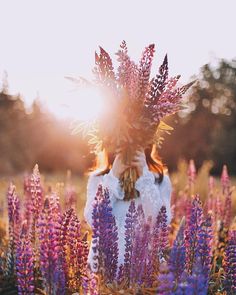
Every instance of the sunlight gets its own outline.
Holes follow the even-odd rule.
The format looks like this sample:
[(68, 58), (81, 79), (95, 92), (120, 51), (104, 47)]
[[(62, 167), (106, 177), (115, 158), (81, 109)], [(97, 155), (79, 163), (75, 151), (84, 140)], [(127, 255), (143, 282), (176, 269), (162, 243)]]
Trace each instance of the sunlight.
[(63, 117), (67, 117), (67, 118), (85, 121), (90, 121), (96, 119), (101, 113), (104, 108), (104, 100), (101, 94), (97, 89), (90, 87), (81, 86), (75, 91), (68, 92), (67, 98), (66, 99), (66, 103), (62, 103), (64, 108)]

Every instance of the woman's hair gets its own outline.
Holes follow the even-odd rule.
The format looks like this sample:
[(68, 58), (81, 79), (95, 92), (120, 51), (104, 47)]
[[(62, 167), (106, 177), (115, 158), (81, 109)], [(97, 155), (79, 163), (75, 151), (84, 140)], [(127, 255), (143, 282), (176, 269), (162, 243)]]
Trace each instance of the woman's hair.
[[(159, 174), (159, 178), (157, 180), (158, 183), (161, 183), (163, 179), (164, 171), (164, 169), (167, 167), (162, 163), (161, 159), (157, 153), (155, 145), (150, 145), (149, 147), (145, 148), (144, 152), (146, 156), (146, 159), (149, 170), (150, 170)], [(116, 155), (113, 153), (108, 153), (105, 148), (102, 153), (96, 157), (95, 161), (95, 165), (90, 169), (90, 171), (99, 170), (95, 175), (98, 176), (103, 175), (109, 172), (112, 167), (112, 164), (114, 160)]]

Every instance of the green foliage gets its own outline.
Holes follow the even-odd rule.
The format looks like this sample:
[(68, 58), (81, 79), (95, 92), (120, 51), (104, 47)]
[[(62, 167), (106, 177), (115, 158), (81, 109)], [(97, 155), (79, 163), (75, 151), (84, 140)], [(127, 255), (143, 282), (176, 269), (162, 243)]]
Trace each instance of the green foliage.
[(171, 169), (175, 168), (179, 158), (184, 158), (188, 160), (194, 157), (197, 167), (200, 167), (204, 160), (213, 160), (213, 168), (211, 172), (219, 174), (223, 164), (227, 164), (232, 174), (236, 174), (236, 156), (235, 152), (236, 148), (236, 61), (230, 62), (222, 59), (218, 63), (214, 68), (211, 64), (207, 64), (202, 67), (198, 76), (199, 83), (192, 86), (191, 90), (186, 98), (186, 103), (188, 107), (188, 111), (181, 112), (170, 121), (168, 121), (175, 129), (170, 137), (165, 141), (160, 154), (165, 158)]

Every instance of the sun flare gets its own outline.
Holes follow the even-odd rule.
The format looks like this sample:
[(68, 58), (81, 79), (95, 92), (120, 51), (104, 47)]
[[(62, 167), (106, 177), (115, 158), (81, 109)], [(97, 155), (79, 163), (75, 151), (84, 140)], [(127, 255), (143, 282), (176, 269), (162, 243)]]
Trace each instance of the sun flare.
[(71, 119), (79, 120), (84, 121), (90, 121), (96, 119), (100, 115), (104, 108), (104, 100), (101, 94), (98, 90), (93, 87), (88, 87), (82, 86), (84, 87), (80, 87), (74, 91), (69, 92), (66, 102), (64, 105), (66, 108), (64, 114), (67, 117)]

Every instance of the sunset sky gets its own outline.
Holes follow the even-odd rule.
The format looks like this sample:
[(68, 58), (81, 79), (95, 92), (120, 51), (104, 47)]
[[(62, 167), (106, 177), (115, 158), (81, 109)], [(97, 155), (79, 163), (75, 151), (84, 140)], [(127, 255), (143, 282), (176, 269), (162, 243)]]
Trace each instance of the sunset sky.
[(209, 62), (215, 62), (217, 58), (225, 58), (230, 60), (236, 57), (236, 42), (235, 38), (236, 22), (236, 2), (227, 0), (223, 1), (202, 0), (194, 1), (189, 0), (171, 1), (134, 1), (130, 0), (108, 1), (57, 1), (0, 1), (1, 16), (0, 21), (1, 38), (0, 55), (0, 80), (3, 76), (5, 70), (8, 74), (9, 90), (11, 94), (21, 93), (28, 106), (38, 95), (45, 105), (61, 117), (70, 116), (70, 106), (76, 107), (77, 91), (72, 83), (63, 77), (68, 76), (81, 76), (91, 79), (92, 75), (91, 71), (94, 64), (94, 53), (100, 45), (110, 53), (113, 58), (122, 40), (126, 40), (131, 57), (138, 61), (144, 47), (152, 43), (156, 43), (156, 49), (153, 66), (153, 76), (158, 68), (167, 52), (171, 75), (181, 74), (180, 83), (190, 82), (192, 74), (198, 74), (201, 66)]

